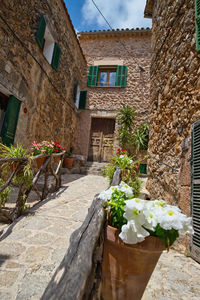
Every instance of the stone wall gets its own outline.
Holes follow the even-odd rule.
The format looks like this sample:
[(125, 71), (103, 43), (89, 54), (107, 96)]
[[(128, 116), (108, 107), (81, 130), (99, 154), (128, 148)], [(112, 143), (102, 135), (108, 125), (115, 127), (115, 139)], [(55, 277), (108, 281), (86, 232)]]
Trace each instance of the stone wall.
[(200, 55), (196, 53), (195, 42), (195, 21), (194, 0), (189, 0), (175, 1), (169, 0), (165, 1), (160, 0), (154, 1), (153, 17), (152, 40), (153, 54), (151, 66), (151, 96), (150, 135), (149, 150), (150, 154), (173, 167), (179, 170), (176, 172), (162, 164), (158, 164), (155, 160), (149, 158), (148, 167), (149, 178), (148, 183), (148, 188), (153, 198), (162, 198), (174, 204), (179, 204), (180, 208), (188, 215), (190, 214), (190, 167), (189, 163), (191, 126), (196, 120), (200, 119), (200, 80), (199, 76), (200, 68)]
[[(149, 117), (150, 99), (149, 95), (150, 83), (150, 78), (149, 69), (151, 57), (151, 29), (135, 29), (127, 30), (102, 31), (94, 32), (84, 32), (78, 34), (79, 40), (84, 53), (87, 60), (88, 66), (93, 65), (127, 65), (127, 87), (88, 87), (87, 108), (90, 112), (87, 119), (87, 125), (85, 124), (89, 130), (85, 136), (86, 145), (84, 149), (88, 149), (89, 137), (91, 122), (91, 117), (106, 118), (114, 118), (115, 120), (118, 110), (125, 104), (135, 108), (137, 115), (136, 119), (140, 123), (146, 121)], [(139, 67), (139, 66), (143, 68), (143, 72)]]
[[(15, 139), (15, 143), (20, 142), (27, 148), (33, 140), (54, 139), (58, 141), (66, 147), (72, 145), (76, 147), (78, 140), (78, 132), (77, 127), (79, 123), (79, 116), (73, 100), (73, 92), (75, 80), (79, 80), (79, 85), (81, 90), (85, 89), (86, 77), (86, 62), (84, 57), (68, 14), (63, 1), (59, 0), (54, 1), (46, 0), (21, 1), (1, 0), (0, 17), (0, 91), (8, 95), (13, 95), (18, 98), (22, 102)], [(44, 14), (48, 25), (51, 29), (54, 40), (58, 43), (61, 49), (61, 55), (59, 67), (57, 72), (53, 69), (44, 56), (36, 41), (36, 34), (41, 14)]]

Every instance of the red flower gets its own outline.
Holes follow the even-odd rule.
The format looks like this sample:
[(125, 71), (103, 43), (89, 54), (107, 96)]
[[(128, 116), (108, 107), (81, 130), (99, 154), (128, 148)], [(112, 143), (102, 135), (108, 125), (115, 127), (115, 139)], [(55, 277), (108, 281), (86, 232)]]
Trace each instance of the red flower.
[(58, 149), (55, 149), (55, 152), (58, 152)]

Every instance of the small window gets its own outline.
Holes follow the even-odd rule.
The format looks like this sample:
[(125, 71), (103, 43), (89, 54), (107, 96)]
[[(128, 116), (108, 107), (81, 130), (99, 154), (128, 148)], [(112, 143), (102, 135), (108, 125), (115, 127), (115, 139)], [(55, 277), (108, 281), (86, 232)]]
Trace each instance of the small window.
[(99, 86), (104, 87), (102, 86), (108, 87), (112, 87), (116, 86), (116, 73), (117, 69), (115, 68), (102, 68), (104, 69), (99, 68), (99, 74), (97, 86)]
[(91, 66), (89, 67), (88, 78), (88, 86), (91, 87), (126, 87), (127, 67), (126, 65), (110, 66), (104, 66), (100, 65), (102, 66)]
[(75, 101), (75, 104), (78, 109), (79, 107), (80, 93), (80, 89), (78, 84), (77, 89)]
[(88, 91), (80, 91), (80, 88), (77, 80), (74, 85), (73, 97), (74, 99), (75, 106), (79, 109), (84, 109), (86, 108), (87, 92)]
[(49, 63), (50, 64), (51, 64), (53, 55), (54, 47), (55, 42), (47, 26), (45, 32), (45, 33), (43, 41), (43, 47), (42, 45), (43, 54)]
[(44, 16), (45, 15), (41, 15), (39, 24), (38, 29), (36, 35), (36, 39), (39, 46), (42, 50), (44, 56), (47, 60), (52, 66), (57, 72), (58, 70), (58, 68), (61, 54), (61, 50), (59, 46), (55, 41), (52, 35), (49, 27)]

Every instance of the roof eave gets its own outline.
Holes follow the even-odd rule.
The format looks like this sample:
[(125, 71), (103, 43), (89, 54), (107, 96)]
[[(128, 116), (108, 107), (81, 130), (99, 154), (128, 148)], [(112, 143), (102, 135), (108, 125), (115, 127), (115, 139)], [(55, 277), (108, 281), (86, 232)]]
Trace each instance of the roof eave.
[(152, 32), (150, 28), (138, 28), (134, 29), (126, 29), (118, 30), (120, 29), (112, 30), (104, 30), (84, 32), (78, 32), (78, 37), (97, 36), (107, 36), (124, 35), (130, 35), (151, 34)]

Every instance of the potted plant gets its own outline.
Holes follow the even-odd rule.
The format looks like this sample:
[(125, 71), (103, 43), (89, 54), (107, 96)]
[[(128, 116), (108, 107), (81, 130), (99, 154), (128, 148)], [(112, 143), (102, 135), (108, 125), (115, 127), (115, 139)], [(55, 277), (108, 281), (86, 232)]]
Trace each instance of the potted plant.
[(111, 162), (109, 164), (105, 165), (103, 169), (102, 174), (104, 177), (108, 177), (110, 184), (111, 184), (116, 167), (119, 167), (122, 171), (121, 176), (121, 180), (126, 183), (130, 186), (132, 187), (133, 191), (135, 197), (139, 196), (141, 185), (141, 181), (138, 176), (139, 174), (139, 161), (135, 160), (134, 159), (133, 157), (129, 155), (128, 151), (125, 149), (118, 148), (115, 155), (111, 158)]
[(38, 156), (36, 160), (36, 161), (38, 168), (40, 168), (44, 162), (46, 158), (47, 155), (50, 155), (54, 153), (60, 153), (65, 150), (65, 148), (61, 146), (58, 142), (54, 141), (43, 141), (39, 143), (38, 144), (35, 140), (32, 144), (30, 149), (33, 156)]
[[(24, 158), (26, 162), (27, 163), (22, 163), (20, 168), (15, 175), (14, 178), (13, 182), (20, 185), (24, 184), (28, 187), (32, 184), (33, 174), (32, 170), (31, 169), (31, 157), (28, 153), (28, 150), (24, 149), (22, 145), (18, 144), (15, 146), (12, 145), (9, 147), (5, 145), (0, 143), (0, 157), (3, 158)], [(12, 160), (14, 161), (8, 161), (2, 164), (3, 174), (4, 175), (9, 173), (9, 168), (12, 173), (16, 168), (17, 168), (20, 162), (16, 161)], [(8, 176), (7, 174), (6, 177)]]
[(179, 235), (188, 233), (192, 234), (193, 230), (191, 224), (191, 219), (182, 214), (179, 208), (168, 204), (162, 200), (147, 201), (137, 198), (133, 198), (133, 189), (122, 181), (118, 186), (111, 186), (108, 190), (101, 192), (99, 196), (103, 201), (108, 215), (107, 222), (108, 223), (105, 234), (102, 271), (102, 297), (104, 300), (117, 299), (130, 299), (139, 300), (142, 296), (149, 279), (161, 254), (164, 249), (169, 249)]
[(74, 159), (72, 156), (73, 150), (74, 150), (73, 146), (70, 146), (69, 151), (67, 152), (63, 162), (63, 166), (66, 168), (70, 168), (68, 169), (72, 168), (73, 163)]

